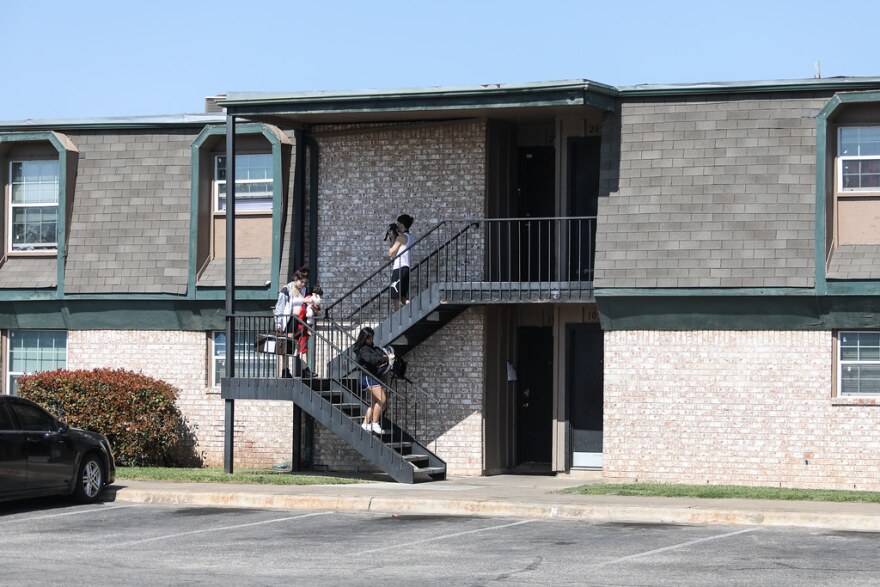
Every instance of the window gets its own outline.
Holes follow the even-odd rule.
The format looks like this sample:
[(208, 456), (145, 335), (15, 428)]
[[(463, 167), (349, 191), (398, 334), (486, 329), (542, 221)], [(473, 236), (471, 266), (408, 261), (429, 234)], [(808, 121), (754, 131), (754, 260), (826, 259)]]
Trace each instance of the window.
[(53, 418), (41, 410), (31, 405), (15, 403), (11, 403), (10, 407), (14, 413), (19, 423), (21, 430), (36, 432), (48, 432), (57, 431), (57, 423)]
[(5, 405), (0, 404), (0, 431), (9, 431), (14, 430), (11, 417)]
[(875, 192), (880, 191), (880, 126), (869, 126), (865, 127), (843, 127), (839, 129), (839, 155), (838, 164), (839, 192)]
[(10, 161), (10, 187), (9, 242), (11, 251), (57, 251), (57, 225), (60, 189), (60, 169), (58, 160), (25, 160), (23, 161)]
[[(278, 369), (277, 359), (275, 355), (264, 354), (255, 352), (255, 335), (251, 334), (243, 339), (237, 336), (235, 352), (235, 375), (243, 377), (277, 377)], [(216, 387), (220, 385), (220, 379), (225, 376), (226, 360), (226, 332), (218, 331), (213, 333), (212, 348), (212, 385)]]
[(47, 371), (65, 368), (67, 356), (67, 333), (63, 331), (10, 331), (9, 337), (7, 393), (15, 395), (17, 379), (22, 375), (42, 371)]
[(838, 389), (840, 395), (880, 395), (880, 332), (840, 332), (838, 339)]
[[(236, 158), (236, 212), (245, 211), (271, 211), (273, 204), (273, 159), (271, 154), (238, 154)], [(215, 211), (226, 211), (226, 156), (216, 156), (215, 161), (214, 188)]]

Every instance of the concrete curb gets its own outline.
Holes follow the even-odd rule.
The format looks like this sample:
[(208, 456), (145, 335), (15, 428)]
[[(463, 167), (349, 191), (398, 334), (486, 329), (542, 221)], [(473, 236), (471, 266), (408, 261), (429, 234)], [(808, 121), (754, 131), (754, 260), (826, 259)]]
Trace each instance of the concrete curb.
[(696, 507), (587, 504), (582, 505), (466, 499), (432, 499), (408, 497), (295, 495), (247, 492), (243, 493), (216, 491), (185, 491), (170, 489), (148, 489), (122, 488), (115, 493), (115, 501), (124, 502), (190, 505), (225, 507), (253, 507), (292, 510), (325, 510), (343, 512), (424, 515), (467, 516), (578, 520), (594, 523), (628, 523), (706, 525), (735, 525), (769, 527), (795, 527), (830, 530), (880, 532), (880, 516), (835, 512), (765, 511), (750, 509)]

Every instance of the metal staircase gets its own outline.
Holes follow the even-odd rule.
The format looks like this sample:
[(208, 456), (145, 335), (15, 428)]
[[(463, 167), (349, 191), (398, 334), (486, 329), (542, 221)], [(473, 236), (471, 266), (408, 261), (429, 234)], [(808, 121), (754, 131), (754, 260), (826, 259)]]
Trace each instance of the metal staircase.
[(381, 384), (390, 401), (383, 415), (381, 436), (362, 429), (360, 425), (369, 403), (358, 381), (363, 372), (351, 352), (357, 333), (367, 325), (375, 330), (375, 345), (393, 345), (397, 355), (402, 357), (473, 304), (546, 302), (579, 303), (593, 300), (592, 276), (595, 218), (567, 218), (466, 220), (440, 222), (413, 243), (409, 302), (398, 309), (390, 295), (389, 279), (392, 259), (325, 309), (325, 316), (314, 329), (294, 318), (301, 330), (311, 335), (307, 377), (280, 378), (282, 366), (299, 361), (287, 347), (277, 356), (255, 352), (257, 337), (275, 330), (272, 316), (235, 316), (236, 348), (236, 377), (221, 379), (221, 396), (225, 399), (290, 400), (398, 482), (445, 479), (447, 466), (436, 454), (440, 410), (431, 396), (406, 377)]
[(240, 347), (246, 358), (242, 365), (244, 372), (240, 376), (221, 379), (221, 396), (225, 399), (274, 400), (291, 401), (309, 415), (398, 482), (411, 483), (420, 481), (445, 479), (447, 465), (428, 447), (433, 432), (432, 419), (437, 413), (428, 394), (406, 378), (380, 383), (389, 399), (381, 421), (382, 435), (363, 430), (361, 424), (369, 404), (368, 392), (361, 392), (359, 380), (364, 371), (350, 355), (334, 344), (321, 330), (313, 329), (296, 319), (303, 331), (310, 334), (310, 352), (316, 360), (333, 357), (334, 374), (329, 361), (313, 368), (308, 376), (280, 377), (276, 375), (283, 366), (301, 360), (283, 347), (280, 354), (257, 353), (254, 349), (259, 335), (270, 331), (274, 324), (272, 317), (256, 316), (238, 316), (236, 322), (236, 338), (242, 342)]

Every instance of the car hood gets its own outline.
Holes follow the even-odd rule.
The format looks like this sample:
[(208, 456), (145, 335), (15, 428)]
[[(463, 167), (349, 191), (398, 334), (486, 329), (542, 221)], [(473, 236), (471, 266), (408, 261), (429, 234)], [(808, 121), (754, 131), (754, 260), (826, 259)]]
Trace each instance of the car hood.
[(91, 440), (102, 444), (107, 442), (106, 437), (96, 432), (88, 430), (70, 427), (68, 433), (70, 436), (83, 439), (84, 440)]

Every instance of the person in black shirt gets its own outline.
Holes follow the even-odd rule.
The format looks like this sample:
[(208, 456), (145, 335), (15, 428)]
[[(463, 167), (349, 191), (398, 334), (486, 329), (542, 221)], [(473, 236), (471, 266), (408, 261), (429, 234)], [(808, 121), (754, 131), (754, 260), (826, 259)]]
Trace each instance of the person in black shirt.
[(366, 372), (362, 372), (360, 379), (361, 393), (369, 391), (371, 398), (372, 405), (367, 409), (362, 428), (377, 434), (383, 433), (380, 423), (382, 411), (384, 410), (387, 400), (386, 393), (380, 382), (381, 376), (379, 370), (382, 365), (388, 363), (389, 358), (382, 349), (374, 346), (374, 330), (368, 326), (361, 330), (353, 347), (358, 362)]

